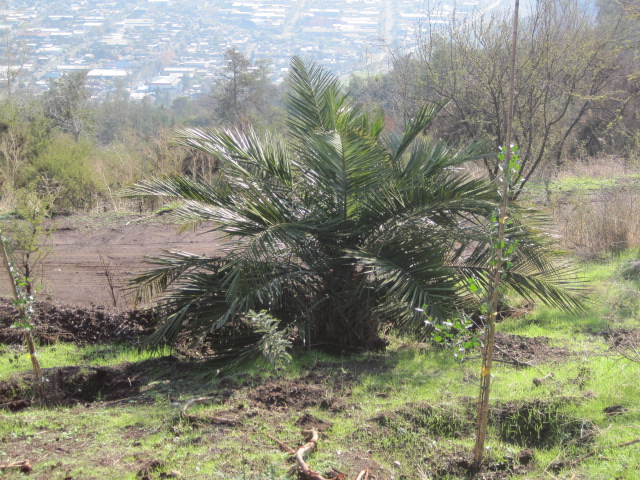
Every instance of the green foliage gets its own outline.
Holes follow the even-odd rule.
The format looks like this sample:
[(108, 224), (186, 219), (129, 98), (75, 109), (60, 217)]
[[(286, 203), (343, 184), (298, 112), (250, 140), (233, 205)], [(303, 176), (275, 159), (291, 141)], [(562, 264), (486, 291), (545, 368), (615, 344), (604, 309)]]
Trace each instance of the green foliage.
[[(426, 314), (441, 320), (476, 302), (468, 293), (466, 277), (485, 282), (491, 259), (487, 226), (497, 200), (495, 189), (487, 181), (468, 177), (457, 167), (485, 155), (477, 145), (457, 149), (420, 138), (440, 108), (424, 107), (399, 134), (383, 134), (383, 118), (370, 116), (359, 110), (334, 76), (321, 68), (294, 58), (292, 63), (288, 104), (289, 136), (285, 142), (268, 135), (261, 137), (250, 129), (246, 132), (187, 129), (178, 131), (177, 141), (182, 145), (198, 149), (221, 160), (221, 175), (211, 184), (177, 176), (140, 183), (128, 189), (127, 195), (162, 197), (181, 200), (174, 212), (188, 227), (211, 221), (212, 227), (235, 240), (222, 258), (210, 258), (183, 253), (167, 254), (149, 261), (157, 268), (135, 279), (142, 296), (163, 292), (162, 302), (169, 312), (166, 323), (156, 333), (152, 341), (172, 341), (184, 326), (199, 336), (218, 329), (251, 310), (265, 310), (281, 320), (283, 326), (297, 324), (308, 341), (360, 348), (376, 348), (380, 325), (388, 322), (410, 328), (423, 328), (423, 317), (414, 310), (424, 305)], [(510, 285), (523, 295), (566, 307), (576, 304), (569, 271), (554, 264), (546, 235), (513, 221), (508, 234), (521, 242), (509, 278)]]
[[(428, 339), (435, 344), (449, 348), (454, 351), (454, 357), (458, 360), (462, 361), (467, 353), (475, 349), (480, 346), (480, 342), (473, 330), (477, 327), (473, 322), (466, 314), (462, 313), (444, 321), (436, 323), (429, 319), (425, 320), (425, 329)], [(424, 309), (419, 309), (419, 311), (424, 311)]]
[(55, 193), (54, 206), (59, 209), (87, 209), (92, 207), (101, 193), (101, 188), (94, 174), (92, 160), (95, 154), (94, 148), (90, 141), (84, 140), (73, 142), (66, 136), (58, 136), (52, 140), (47, 149), (32, 160), (32, 172), (30, 176), (38, 179), (39, 187)]
[[(287, 332), (278, 328), (279, 320), (264, 311), (257, 312), (249, 311), (247, 317), (247, 322), (254, 332), (260, 335), (260, 337), (256, 344), (255, 348), (248, 352), (249, 354), (256, 353), (274, 369), (278, 369), (290, 364), (292, 357), (288, 351), (292, 346), (291, 342), (287, 338)], [(248, 355), (243, 355), (241, 359), (246, 359)]]
[(4, 203), (10, 210), (13, 206), (15, 190), (30, 183), (29, 174), (31, 161), (46, 149), (49, 140), (50, 122), (46, 119), (37, 105), (31, 104), (21, 107), (9, 104), (0, 107), (0, 186)]
[(44, 226), (45, 219), (49, 217), (53, 199), (40, 197), (33, 186), (29, 188), (17, 191), (15, 218), (0, 222), (0, 229), (8, 236), (7, 247), (15, 262), (15, 267), (22, 286), (26, 289), (27, 296), (32, 296), (35, 292), (35, 274), (37, 267), (41, 264), (51, 251), (49, 240), (55, 228), (48, 228)]

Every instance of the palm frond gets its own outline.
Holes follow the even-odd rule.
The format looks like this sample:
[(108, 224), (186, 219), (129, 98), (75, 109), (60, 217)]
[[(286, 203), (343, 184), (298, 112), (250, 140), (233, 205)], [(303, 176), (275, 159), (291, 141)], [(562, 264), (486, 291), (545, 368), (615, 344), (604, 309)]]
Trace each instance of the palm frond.
[(419, 112), (416, 117), (410, 120), (405, 126), (402, 136), (398, 137), (391, 137), (386, 141), (390, 148), (392, 161), (397, 163), (414, 141), (419, 134), (423, 132), (439, 112), (446, 105), (446, 101), (430, 105), (425, 105)]
[(332, 74), (318, 65), (305, 61), (298, 57), (294, 57), (291, 62), (291, 70), (289, 79), (292, 92), (288, 94), (287, 99), (288, 122), (290, 130), (295, 134), (304, 137), (310, 132), (331, 131), (336, 129), (336, 114), (338, 107), (344, 105), (347, 96), (341, 89), (337, 78)]
[[(382, 137), (383, 117), (370, 117), (353, 104), (336, 77), (317, 65), (297, 58), (292, 59), (288, 105), (289, 138), (258, 135), (255, 131), (182, 129), (177, 132), (175, 143), (213, 155), (220, 163), (220, 175), (210, 184), (177, 176), (141, 182), (124, 192), (129, 196), (163, 196), (180, 202), (171, 212), (189, 225), (210, 222), (212, 230), (225, 233), (232, 242), (219, 259), (174, 252), (150, 261), (155, 269), (135, 278), (141, 299), (156, 295), (168, 315), (150, 342), (172, 342), (184, 331), (197, 341), (217, 330), (228, 329), (214, 341), (221, 358), (248, 351), (260, 342), (253, 331), (234, 332), (250, 310), (265, 310), (281, 319), (283, 325), (296, 324), (316, 336), (316, 340), (374, 348), (381, 321), (414, 327), (425, 320), (415, 309), (425, 307), (430, 317), (441, 320), (462, 308), (473, 307), (466, 278), (474, 278), (486, 285), (492, 259), (491, 224), (498, 198), (495, 186), (485, 180), (472, 178), (464, 173), (464, 163), (486, 157), (488, 150), (480, 143), (461, 148), (419, 138), (443, 105), (425, 106), (399, 135)], [(567, 309), (579, 309), (581, 304), (573, 270), (559, 262), (547, 236), (519, 210), (507, 228), (508, 239), (519, 243), (506, 272), (506, 286), (524, 297)]]

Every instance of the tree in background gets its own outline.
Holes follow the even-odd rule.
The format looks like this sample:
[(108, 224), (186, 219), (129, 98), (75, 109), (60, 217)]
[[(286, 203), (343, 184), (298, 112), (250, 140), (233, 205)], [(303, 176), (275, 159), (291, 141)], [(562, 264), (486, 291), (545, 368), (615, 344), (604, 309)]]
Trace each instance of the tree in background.
[(45, 94), (43, 100), (45, 114), (52, 119), (56, 127), (62, 131), (71, 134), (76, 142), (79, 141), (81, 134), (85, 133), (90, 126), (90, 120), (87, 105), (90, 95), (86, 87), (86, 82), (88, 71), (83, 71), (67, 74), (52, 82), (50, 88)]
[[(636, 45), (637, 40), (620, 33), (625, 20), (621, 14), (597, 24), (590, 11), (580, 8), (577, 3), (555, 0), (539, 0), (528, 17), (523, 20), (518, 41), (518, 77), (515, 102), (514, 141), (520, 146), (521, 173), (514, 180), (519, 189), (548, 159), (559, 165), (571, 142), (590, 115), (598, 115), (598, 107), (604, 100), (617, 101), (619, 94), (616, 84), (621, 77), (630, 74), (620, 69), (620, 57)], [(446, 113), (448, 117), (441, 133), (448, 138), (487, 138), (496, 146), (503, 145), (506, 128), (509, 28), (510, 12), (486, 14), (461, 18), (452, 17), (445, 26), (427, 24), (422, 32), (420, 59), (428, 80), (438, 97), (450, 100)], [(497, 163), (487, 160), (486, 164), (493, 179), (497, 173)]]
[(272, 122), (277, 114), (276, 101), (278, 94), (276, 87), (269, 80), (267, 68), (264, 63), (252, 63), (243, 55), (235, 49), (230, 49), (225, 52), (225, 65), (224, 70), (220, 72), (221, 80), (211, 89), (214, 102), (213, 123), (220, 126), (235, 126), (242, 129), (251, 125), (255, 128), (272, 127)]
[(38, 101), (27, 104), (9, 103), (0, 108), (0, 192), (4, 209), (13, 210), (18, 204), (21, 189), (35, 192), (39, 197), (54, 209), (73, 210), (94, 207), (101, 190), (95, 177), (92, 165), (96, 153), (93, 143), (87, 139), (74, 140), (70, 135), (61, 132), (55, 127), (53, 119), (46, 117), (41, 105)]
[[(497, 201), (496, 191), (488, 181), (468, 177), (456, 167), (484, 156), (476, 145), (460, 149), (422, 139), (420, 134), (433, 120), (439, 108), (423, 108), (399, 133), (383, 135), (384, 119), (363, 113), (343, 90), (338, 79), (320, 67), (293, 58), (287, 99), (289, 136), (284, 140), (256, 134), (250, 127), (243, 131), (186, 129), (178, 131), (178, 143), (210, 154), (221, 161), (221, 174), (208, 184), (181, 176), (141, 182), (127, 190), (133, 197), (163, 197), (180, 201), (173, 213), (189, 227), (210, 221), (210, 228), (234, 238), (222, 258), (213, 258), (185, 253), (170, 253), (151, 261), (155, 268), (137, 278), (142, 298), (161, 292), (166, 318), (151, 340), (160, 343), (173, 341), (185, 329), (196, 339), (230, 324), (236, 326), (252, 311), (265, 310), (281, 320), (282, 326), (296, 326), (310, 345), (321, 343), (340, 348), (370, 349), (381, 346), (379, 336), (383, 323), (424, 329), (424, 313), (415, 310), (422, 307), (435, 323), (446, 319), (460, 309), (472, 306), (468, 278), (486, 285), (491, 259), (491, 239), (487, 229)], [(506, 283), (526, 297), (565, 307), (575, 304), (568, 270), (555, 264), (545, 235), (512, 219), (506, 229), (510, 239), (520, 241), (511, 263)], [(220, 342), (220, 354), (238, 353), (236, 348), (247, 348), (234, 327), (234, 339)], [(245, 341), (255, 343), (255, 334)]]
[(4, 71), (0, 72), (0, 77), (2, 78), (4, 87), (1, 91), (6, 97), (9, 104), (13, 101), (15, 83), (17, 83), (23, 71), (28, 58), (28, 47), (22, 43), (18, 43), (15, 38), (11, 35), (11, 29), (6, 28), (3, 30), (2, 47), (2, 61), (4, 64)]
[[(598, 10), (592, 1), (581, 7), (575, 2), (540, 0), (522, 23), (518, 40), (518, 81), (515, 100), (514, 141), (520, 146), (521, 173), (514, 178), (514, 197), (530, 177), (546, 166), (557, 167), (568, 157), (585, 153), (593, 155), (603, 152), (626, 155), (640, 145), (637, 122), (640, 69), (638, 23), (630, 17), (627, 3), (601, 2)], [(449, 100), (437, 123), (431, 127), (434, 135), (454, 142), (485, 141), (496, 149), (504, 145), (506, 128), (510, 11), (495, 11), (449, 18), (448, 22), (421, 24), (417, 41), (419, 48), (410, 55), (393, 55), (392, 70), (379, 78), (352, 82), (356, 95), (369, 108), (374, 101), (399, 120), (414, 113), (412, 107), (414, 100), (435, 102)], [(496, 176), (498, 166), (494, 159), (486, 158), (485, 164), (492, 178)]]
[(433, 92), (425, 81), (422, 66), (411, 53), (405, 54), (387, 47), (390, 60), (390, 68), (388, 74), (375, 74), (364, 77), (359, 75), (352, 75), (350, 79), (350, 88), (355, 101), (371, 112), (381, 111), (385, 113), (386, 124), (392, 128), (399, 128), (420, 112), (420, 108), (434, 98)]
[(16, 191), (32, 182), (32, 162), (47, 148), (52, 130), (51, 122), (44, 116), (37, 104), (27, 104), (21, 105), (15, 102), (3, 104), (0, 110), (0, 193), (3, 205), (10, 208), (14, 205), (16, 198)]

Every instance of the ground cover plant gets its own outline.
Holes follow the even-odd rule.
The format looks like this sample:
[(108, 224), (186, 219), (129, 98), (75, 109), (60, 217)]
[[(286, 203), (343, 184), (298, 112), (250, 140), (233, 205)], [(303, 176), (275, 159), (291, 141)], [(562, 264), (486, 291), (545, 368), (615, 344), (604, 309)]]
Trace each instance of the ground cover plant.
[[(374, 479), (464, 479), (471, 465), (479, 351), (469, 351), (462, 362), (450, 348), (393, 336), (387, 352), (335, 357), (317, 352), (297, 353), (285, 370), (274, 370), (255, 360), (222, 372), (219, 365), (193, 361), (167, 350), (151, 358), (127, 341), (93, 343), (90, 329), (100, 330), (100, 324), (87, 322), (84, 340), (76, 343), (55, 342), (37, 347), (45, 374), (57, 391), (58, 405), (49, 409), (30, 404), (29, 360), (20, 341), (4, 341), (0, 358), (0, 463), (28, 460), (33, 469), (29, 478), (55, 479), (74, 478), (150, 478), (291, 479), (292, 460), (269, 435), (295, 447), (305, 442), (301, 430), (314, 428), (320, 433), (317, 449), (306, 458), (310, 465), (328, 478), (333, 469), (351, 478), (366, 468)], [(639, 437), (640, 410), (636, 401), (640, 366), (619, 355), (620, 340), (638, 338), (640, 283), (627, 269), (637, 258), (637, 251), (602, 262), (583, 264), (585, 275), (594, 289), (590, 313), (574, 316), (550, 307), (538, 307), (498, 323), (495, 377), (483, 478), (547, 478), (632, 479), (639, 466), (638, 444), (616, 447)], [(194, 420), (180, 414), (188, 400), (201, 397), (208, 399), (189, 408)], [(2, 478), (24, 478), (18, 469), (4, 469)], [(231, 419), (235, 425), (215, 423), (210, 418)]]

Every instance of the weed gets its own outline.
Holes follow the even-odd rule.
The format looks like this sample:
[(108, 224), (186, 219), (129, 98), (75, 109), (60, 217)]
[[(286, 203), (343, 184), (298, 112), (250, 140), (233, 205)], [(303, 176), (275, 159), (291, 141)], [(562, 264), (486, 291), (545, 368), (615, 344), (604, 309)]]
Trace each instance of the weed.
[(493, 420), (496, 425), (499, 436), (503, 441), (526, 447), (532, 447), (546, 449), (562, 446), (572, 442), (581, 445), (592, 441), (597, 430), (594, 424), (589, 420), (572, 417), (562, 412), (563, 407), (569, 399), (546, 401), (533, 400), (535, 401), (517, 402), (504, 404), (493, 411)]

